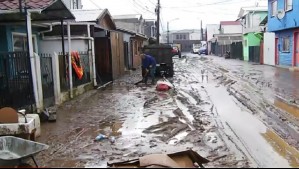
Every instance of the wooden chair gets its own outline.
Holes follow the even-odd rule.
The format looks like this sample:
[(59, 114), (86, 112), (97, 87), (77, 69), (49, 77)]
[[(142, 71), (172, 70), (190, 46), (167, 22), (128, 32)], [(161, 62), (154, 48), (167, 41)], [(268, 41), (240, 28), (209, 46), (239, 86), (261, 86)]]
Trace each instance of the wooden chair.
[(18, 123), (18, 113), (15, 109), (7, 107), (0, 109), (0, 123), (4, 124), (11, 123)]

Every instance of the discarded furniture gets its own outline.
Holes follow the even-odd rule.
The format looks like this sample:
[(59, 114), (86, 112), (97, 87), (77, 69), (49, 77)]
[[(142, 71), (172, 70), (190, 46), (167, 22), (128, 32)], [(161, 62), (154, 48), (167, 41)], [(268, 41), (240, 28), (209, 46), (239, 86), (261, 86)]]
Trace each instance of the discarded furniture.
[(25, 139), (32, 140), (34, 141), (41, 133), (39, 116), (36, 114), (25, 114), (25, 110), (22, 110), (19, 112), (11, 108), (2, 108), (4, 109), (0, 109), (0, 136), (14, 136), (19, 137)]

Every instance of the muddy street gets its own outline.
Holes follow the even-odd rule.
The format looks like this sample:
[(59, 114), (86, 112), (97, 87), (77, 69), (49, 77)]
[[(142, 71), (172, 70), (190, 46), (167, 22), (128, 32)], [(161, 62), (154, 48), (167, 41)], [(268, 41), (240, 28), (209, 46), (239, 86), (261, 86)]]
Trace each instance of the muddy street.
[[(93, 90), (79, 97), (60, 106), (57, 112), (57, 123), (42, 123), (42, 135), (37, 141), (48, 144), (51, 148), (37, 156), (37, 160), (41, 166), (52, 167), (107, 167), (107, 162), (119, 162), (137, 158), (149, 154), (172, 153), (192, 149), (211, 162), (204, 167), (299, 167), (299, 153), (296, 148), (299, 136), (297, 128), (297, 120), (291, 116), (286, 116), (287, 112), (283, 109), (279, 109), (273, 101), (274, 96), (271, 92), (272, 88), (267, 88), (267, 94), (258, 94), (263, 88), (258, 85), (251, 85), (253, 79), (246, 79), (246, 72), (242, 76), (229, 68), (228, 64), (219, 66), (222, 62), (213, 57), (189, 54), (181, 59), (174, 57), (175, 69), (175, 75), (173, 79), (169, 79), (175, 88), (167, 92), (157, 92), (154, 86), (133, 86), (141, 78), (138, 71), (132, 72), (116, 81), (111, 85), (99, 90)], [(99, 134), (103, 134), (111, 138), (115, 138), (115, 142), (107, 139), (95, 142), (94, 140)], [(293, 97), (286, 92), (288, 98)]]

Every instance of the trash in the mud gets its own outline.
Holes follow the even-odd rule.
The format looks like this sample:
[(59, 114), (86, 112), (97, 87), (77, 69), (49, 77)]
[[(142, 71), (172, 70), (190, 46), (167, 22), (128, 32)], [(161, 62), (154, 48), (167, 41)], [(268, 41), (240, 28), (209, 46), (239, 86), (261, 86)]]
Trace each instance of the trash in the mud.
[(115, 137), (111, 136), (113, 137), (110, 137), (110, 140), (111, 144), (114, 144), (116, 140), (115, 141)]
[(106, 135), (100, 134), (95, 138), (95, 141), (101, 141), (105, 139), (109, 139), (108, 138)]
[(52, 122), (56, 122), (57, 117), (56, 113), (57, 111), (55, 107), (53, 107), (45, 109), (45, 111), (41, 112), (39, 116), (40, 116), (41, 123), (42, 122), (48, 122), (46, 121)]
[(154, 168), (152, 167), (159, 168), (194, 168), (197, 166), (204, 168), (203, 164), (205, 164), (209, 162), (210, 161), (206, 159), (201, 156), (197, 153), (191, 150), (187, 150), (189, 151), (185, 151), (172, 154), (157, 154), (149, 155), (142, 157), (138, 159), (122, 162), (114, 163), (109, 163), (108, 161), (108, 166), (114, 168), (128, 168), (126, 167), (135, 168)]
[(56, 112), (57, 112), (55, 108), (50, 108), (48, 109), (49, 117), (48, 121), (51, 122), (56, 122), (57, 117)]
[(163, 80), (165, 81), (158, 81), (157, 83), (156, 90), (159, 91), (168, 91), (173, 88), (173, 86), (170, 82)]

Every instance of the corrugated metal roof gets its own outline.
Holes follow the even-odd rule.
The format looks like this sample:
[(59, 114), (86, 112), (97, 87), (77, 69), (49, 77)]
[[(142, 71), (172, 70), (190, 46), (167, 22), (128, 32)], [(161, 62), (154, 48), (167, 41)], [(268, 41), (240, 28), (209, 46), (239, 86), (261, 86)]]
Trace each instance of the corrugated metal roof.
[(266, 6), (260, 6), (256, 7), (245, 7), (241, 8), (239, 13), (238, 17), (241, 18), (245, 16), (250, 12), (257, 11), (262, 12), (266, 12), (268, 11), (268, 7)]
[(72, 13), (75, 17), (76, 22), (89, 22), (96, 21), (101, 17), (105, 10), (103, 9), (89, 10), (81, 9), (77, 9), (75, 10), (71, 10)]
[[(53, 21), (68, 20), (66, 19), (74, 20), (74, 16), (61, 0), (27, 0), (27, 6), (31, 12), (33, 11), (37, 11), (40, 13), (32, 13), (31, 18), (34, 21)], [(19, 5), (15, 2), (19, 0), (0, 0), (0, 21), (3, 22), (7, 22), (24, 21), (24, 16), (20, 15), (19, 12)]]
[(117, 19), (115, 20), (122, 19), (138, 19), (142, 18), (142, 15), (140, 14), (129, 14), (127, 15), (117, 15), (113, 16), (113, 19)]

